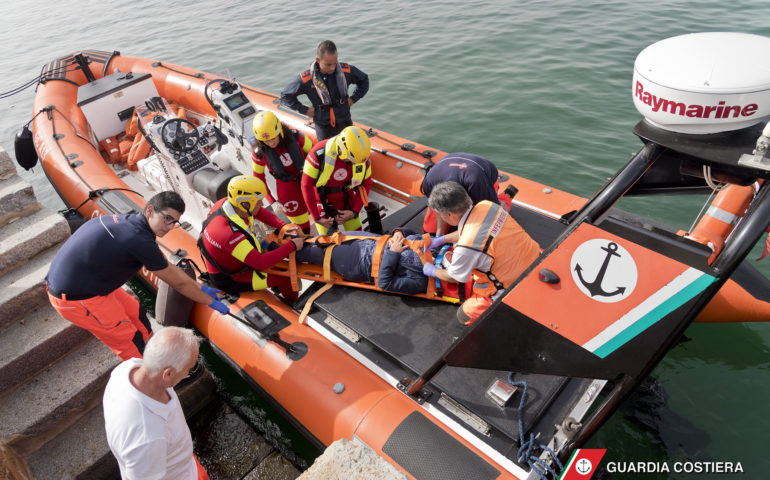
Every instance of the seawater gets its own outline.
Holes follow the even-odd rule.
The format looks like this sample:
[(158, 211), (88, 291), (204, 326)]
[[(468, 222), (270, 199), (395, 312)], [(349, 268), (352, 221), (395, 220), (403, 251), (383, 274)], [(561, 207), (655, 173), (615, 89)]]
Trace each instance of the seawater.
[[(642, 144), (630, 131), (640, 117), (631, 103), (631, 72), (636, 55), (646, 46), (667, 37), (699, 31), (734, 31), (770, 35), (767, 19), (770, 12), (767, 1), (580, 1), (422, 2), (361, 0), (356, 2), (149, 2), (87, 1), (51, 2), (4, 0), (0, 28), (0, 92), (7, 91), (37, 76), (42, 65), (57, 57), (83, 49), (115, 50), (219, 73), (229, 72), (241, 82), (277, 93), (299, 72), (309, 66), (318, 42), (328, 38), (337, 42), (341, 58), (368, 72), (372, 86), (367, 96), (352, 108), (355, 120), (445, 151), (469, 151), (488, 157), (503, 169), (582, 196), (591, 196)], [(762, 324), (693, 325), (685, 334), (691, 340), (673, 349), (654, 370), (644, 395), (626, 403), (597, 433), (587, 446), (608, 449), (606, 461), (742, 461), (745, 478), (761, 478), (770, 467), (766, 448), (770, 427), (766, 398), (770, 397), (770, 326)], [(689, 228), (706, 197), (635, 199), (620, 206), (642, 214), (654, 211), (656, 218), (679, 228)], [(31, 117), (33, 90), (0, 101), (0, 144), (11, 151), (16, 130)], [(61, 205), (39, 168), (22, 175), (32, 183), (40, 200), (53, 209)], [(642, 478), (695, 478), (671, 471)], [(767, 52), (757, 52), (757, 68), (763, 68)], [(770, 262), (758, 264), (765, 275), (770, 274)], [(613, 474), (617, 478), (637, 478), (624, 474)]]

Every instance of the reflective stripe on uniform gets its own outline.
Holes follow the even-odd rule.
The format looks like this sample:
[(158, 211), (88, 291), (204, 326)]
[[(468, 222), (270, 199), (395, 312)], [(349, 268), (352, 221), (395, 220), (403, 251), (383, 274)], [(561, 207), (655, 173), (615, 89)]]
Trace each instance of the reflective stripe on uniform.
[[(490, 208), (485, 215), (480, 225), (472, 242), (469, 246), (474, 249), (486, 252), (488, 245), (485, 245), (488, 234), (495, 238), (499, 234), (500, 230), (506, 219), (507, 215), (505, 211), (501, 207), (497, 206), (499, 208)], [(493, 226), (497, 227), (493, 230)]]

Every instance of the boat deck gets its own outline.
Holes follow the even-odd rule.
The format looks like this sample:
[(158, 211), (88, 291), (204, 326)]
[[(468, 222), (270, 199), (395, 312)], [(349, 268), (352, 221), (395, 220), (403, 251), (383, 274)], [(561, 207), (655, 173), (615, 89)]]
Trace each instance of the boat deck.
[[(466, 330), (456, 319), (456, 305), (406, 296), (335, 286), (316, 300), (316, 311), (311, 317), (329, 330), (341, 331), (335, 322), (340, 322), (360, 336), (341, 335), (342, 340), (359, 354), (378, 365), (398, 380), (415, 378), (438, 360)], [(504, 409), (485, 396), (487, 389), (496, 380), (508, 380), (509, 373), (446, 366), (427, 386), (434, 394), (427, 401), (445, 411), (448, 397), (472, 414), (458, 415), (460, 419), (482, 434), (484, 440), (514, 460), (519, 441), (519, 407), (520, 395), (516, 394)], [(546, 440), (553, 434), (553, 425), (565, 416), (575, 400), (575, 389), (585, 389), (591, 380), (514, 373), (510, 377), (515, 381), (525, 381), (528, 386), (527, 400), (522, 415), (524, 432), (541, 433)], [(515, 205), (510, 213), (543, 246), (549, 245), (564, 228), (564, 224)], [(425, 199), (421, 198), (382, 221), (386, 231), (399, 226), (420, 230), (426, 204)], [(458, 418), (457, 410), (449, 408), (448, 412)], [(477, 416), (484, 421), (466, 420)], [(371, 315), (382, 311), (383, 315)]]

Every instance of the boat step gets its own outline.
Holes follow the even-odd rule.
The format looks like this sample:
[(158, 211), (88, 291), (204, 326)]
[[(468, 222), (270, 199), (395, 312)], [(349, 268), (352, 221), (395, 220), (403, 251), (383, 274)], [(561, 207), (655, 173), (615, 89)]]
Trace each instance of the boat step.
[(22, 265), (41, 252), (65, 241), (70, 235), (70, 230), (67, 221), (60, 215), (47, 209), (43, 209), (28, 215), (17, 219), (0, 228), (0, 275), (3, 275)]
[(5, 225), (16, 219), (30, 214), (42, 208), (35, 197), (32, 186), (17, 175), (16, 175), (0, 182), (0, 226)]
[(0, 438), (18, 434), (26, 435), (39, 434), (56, 426), (66, 419), (76, 418), (83, 413), (82, 409), (87, 399), (103, 388), (110, 372), (119, 362), (119, 358), (96, 338), (91, 338), (13, 389), (0, 396), (0, 403), (4, 406), (0, 411)]
[(11, 322), (0, 330), (0, 395), (58, 359), (71, 350), (92, 337), (89, 332), (63, 319), (50, 305), (46, 305), (16, 321)]
[(0, 147), (0, 181), (2, 181), (17, 175), (16, 167), (10, 155), (4, 148)]
[(0, 278), (0, 328), (12, 321), (21, 319), (29, 313), (49, 304), (45, 288), (44, 279), (48, 272), (50, 265), (58, 249), (58, 245), (40, 253), (26, 263)]

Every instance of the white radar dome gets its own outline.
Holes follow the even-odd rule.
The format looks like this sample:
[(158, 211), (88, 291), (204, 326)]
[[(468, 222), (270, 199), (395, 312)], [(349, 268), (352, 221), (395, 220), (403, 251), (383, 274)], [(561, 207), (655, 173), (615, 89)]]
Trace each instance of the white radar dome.
[(694, 134), (707, 134), (742, 129), (767, 119), (770, 115), (770, 65), (766, 60), (770, 52), (770, 38), (753, 34), (722, 32), (688, 34), (663, 40), (644, 48), (635, 61), (632, 89), (634, 105), (647, 120), (659, 127), (670, 131)]

